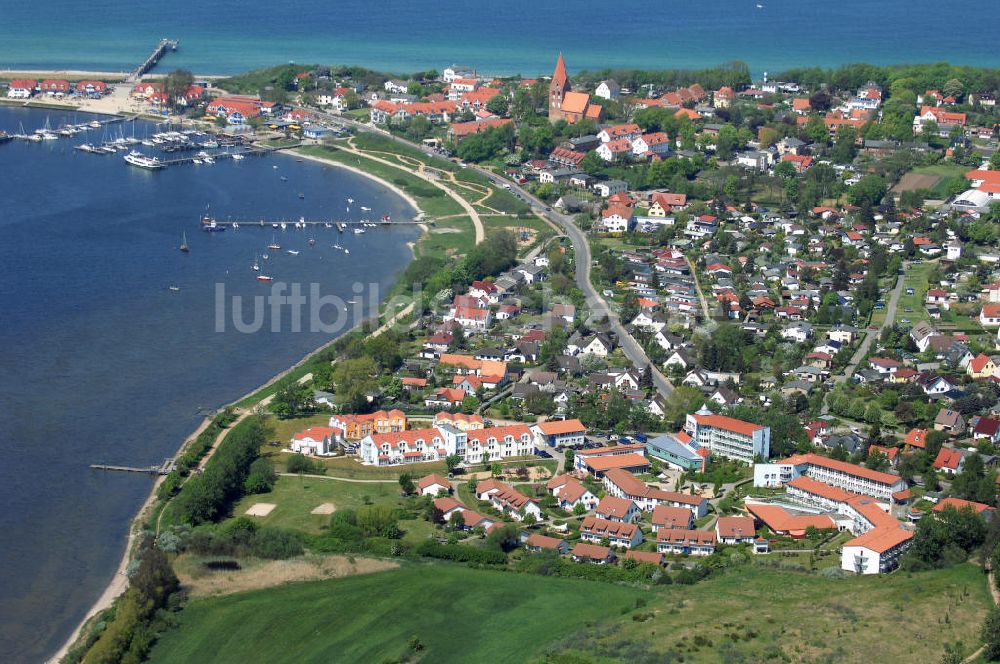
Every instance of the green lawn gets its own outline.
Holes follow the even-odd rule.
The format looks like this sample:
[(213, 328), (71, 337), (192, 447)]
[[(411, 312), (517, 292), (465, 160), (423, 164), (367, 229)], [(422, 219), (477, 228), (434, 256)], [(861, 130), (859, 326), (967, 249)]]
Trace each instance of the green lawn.
[(467, 253), (475, 245), (475, 236), (474, 229), (471, 219), (467, 216), (459, 216), (435, 222), (417, 244), (417, 250), (421, 255), (448, 256)]
[[(834, 580), (811, 574), (748, 567), (687, 587), (673, 587), (651, 597), (648, 608), (655, 615), (644, 623), (622, 618), (613, 630), (580, 629), (577, 641), (565, 649), (585, 656), (580, 662), (598, 662), (603, 655), (629, 660), (629, 653), (657, 653), (659, 658), (642, 661), (702, 663), (707, 662), (940, 662), (946, 644), (961, 641), (969, 653), (977, 647), (979, 630), (989, 603), (986, 581), (979, 567), (961, 565), (948, 569), (911, 575), (897, 572), (887, 576), (857, 577)], [(839, 561), (839, 556), (823, 559)]]
[[(932, 572), (840, 579), (746, 565), (692, 586), (663, 586), (641, 589), (577, 580), (475, 570), (453, 564), (407, 564), (399, 570), (329, 581), (308, 582), (191, 602), (178, 616), (178, 627), (162, 636), (152, 652), (151, 662), (335, 661), (340, 662), (378, 662), (404, 655), (408, 640), (415, 635), (424, 647), (418, 658), (425, 662), (688, 662), (769, 662), (773, 661), (870, 662), (876, 646), (879, 662), (939, 661), (946, 644), (960, 642), (973, 651), (989, 600), (982, 570), (969, 564)], [(635, 610), (637, 597), (644, 597), (648, 605)]]
[(452, 565), (409, 565), (394, 571), (329, 581), (301, 583), (192, 602), (179, 616), (178, 627), (164, 635), (152, 651), (151, 662), (365, 662), (394, 661), (407, 650), (409, 638), (416, 636), (424, 646), (419, 658), (425, 662), (526, 662), (541, 656), (546, 646), (591, 621), (615, 622), (621, 609), (634, 606), (638, 590), (606, 584), (496, 572), (480, 571)]
[(399, 486), (395, 483), (354, 483), (300, 476), (296, 477), (281, 476), (270, 493), (245, 496), (235, 505), (233, 511), (233, 517), (243, 516), (248, 508), (257, 503), (269, 503), (277, 505), (267, 517), (254, 517), (254, 520), (262, 524), (312, 533), (319, 533), (329, 522), (331, 516), (310, 514), (312, 510), (324, 503), (332, 503), (339, 509), (360, 507), (368, 501), (374, 503), (402, 504)]
[(932, 195), (936, 198), (946, 198), (952, 185), (956, 182), (964, 181), (964, 173), (970, 170), (966, 167), (952, 163), (941, 163), (935, 165), (920, 167), (913, 169), (913, 173), (938, 175), (941, 179), (931, 188)]

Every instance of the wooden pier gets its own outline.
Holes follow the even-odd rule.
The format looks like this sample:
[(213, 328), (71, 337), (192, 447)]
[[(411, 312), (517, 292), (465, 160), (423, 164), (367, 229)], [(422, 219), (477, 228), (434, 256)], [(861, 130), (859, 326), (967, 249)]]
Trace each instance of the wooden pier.
[(168, 51), (176, 51), (179, 41), (163, 38), (157, 45), (142, 64), (130, 75), (129, 82), (135, 82), (141, 79), (143, 75), (151, 70)]
[(142, 467), (137, 467), (120, 465), (102, 464), (91, 464), (90, 468), (96, 470), (141, 473), (155, 475), (168, 475), (176, 466), (174, 458), (167, 458), (161, 464)]

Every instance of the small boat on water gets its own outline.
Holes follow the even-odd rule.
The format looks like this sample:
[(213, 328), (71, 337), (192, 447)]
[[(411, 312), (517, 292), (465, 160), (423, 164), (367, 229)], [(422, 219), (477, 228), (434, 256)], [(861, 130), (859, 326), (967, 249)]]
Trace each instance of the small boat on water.
[(231, 156), (233, 160), (241, 160), (245, 159), (245, 155), (244, 155), (240, 153), (235, 153)]
[(285, 222), (281, 222), (280, 225), (280, 229), (282, 230), (286, 230), (287, 226), (287, 223)]
[(170, 286), (169, 285), (169, 290), (173, 292), (179, 292), (180, 290), (181, 289), (177, 286), (172, 286), (174, 285)]
[[(277, 243), (276, 238), (275, 236), (272, 236), (272, 242), (266, 247), (270, 250), (280, 250), (281, 248), (280, 244)], [(265, 257), (266, 259), (266, 254)]]
[(366, 232), (364, 228), (355, 228), (354, 231), (355, 234), (363, 234)]
[(290, 250), (292, 249), (288, 250), (287, 249), (287, 253), (293, 256), (296, 256), (300, 254), (300, 251), (296, 250)]
[(239, 229), (239, 223), (237, 222), (233, 222), (232, 225), (233, 229), (235, 230)]
[(381, 221), (383, 223), (390, 223), (391, 221), (391, 216), (388, 214), (382, 216)]
[(300, 217), (299, 221), (295, 223), (295, 228), (302, 229), (306, 227), (305, 217)]
[(186, 238), (186, 233), (182, 233), (182, 242), (179, 249), (182, 253), (189, 253), (189, 247)]
[(361, 209), (363, 211), (368, 212), (372, 211), (370, 207), (362, 206)]
[(203, 160), (205, 164), (214, 164), (215, 162), (213, 158), (211, 157), (205, 157)]
[(202, 216), (201, 221), (202, 226), (212, 225), (216, 223), (215, 219), (206, 213)]
[(274, 279), (270, 276), (264, 275), (259, 275), (255, 278), (259, 281), (263, 281), (268, 282), (273, 280)]
[(344, 252), (345, 254), (349, 254), (350, 253), (349, 249), (346, 249), (345, 247)]
[(305, 198), (305, 194), (303, 192), (299, 192), (298, 194), (298, 198), (300, 199), (304, 199)]
[(328, 222), (326, 222), (325, 224), (324, 222), (324, 227), (328, 229), (332, 228), (332, 224)]
[(309, 246), (315, 246), (316, 244), (316, 240), (312, 238), (311, 237), (308, 241)]
[(348, 198), (346, 199), (349, 205), (354, 203), (354, 199), (352, 198)]
[(339, 232), (343, 233), (345, 229), (346, 225), (342, 223), (338, 223), (337, 226), (338, 232)]
[(91, 122), (90, 121), (89, 126), (92, 128), (99, 128), (101, 127), (101, 123), (99, 121), (95, 120)]
[(259, 272), (260, 270), (260, 266), (256, 256), (255, 254), (254, 262), (252, 266), (252, 270), (255, 271)]
[(200, 164), (199, 165), (203, 163), (202, 159), (196, 158), (195, 157), (192, 161), (192, 163), (196, 164)]
[(213, 233), (224, 232), (226, 229), (226, 227), (218, 224), (213, 219), (211, 223), (202, 227), (202, 230), (206, 232)]

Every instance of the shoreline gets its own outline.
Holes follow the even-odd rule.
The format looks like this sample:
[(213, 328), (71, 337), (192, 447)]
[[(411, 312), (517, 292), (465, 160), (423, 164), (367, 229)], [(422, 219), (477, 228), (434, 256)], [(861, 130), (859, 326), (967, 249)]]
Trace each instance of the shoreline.
[[(143, 519), (155, 504), (157, 491), (165, 477), (158, 476), (145, 498), (130, 521), (123, 554), (107, 586), (91, 606), (63, 645), (51, 656), (45, 660), (47, 664), (58, 664), (79, 641), (84, 631), (95, 616), (109, 608), (128, 587), (125, 571), (131, 559), (131, 553)], [(306, 363), (317, 354), (327, 349), (343, 336), (352, 332), (370, 319), (359, 320), (352, 326), (305, 355), (295, 363), (243, 395), (218, 407), (212, 415), (206, 416), (194, 431), (185, 438), (175, 452), (174, 457), (180, 456), (186, 448), (207, 428), (218, 413), (241, 402), (270, 387)], [(322, 164), (346, 169), (380, 184), (404, 200), (416, 210), (419, 215), (425, 214), (413, 197), (394, 184), (358, 168), (335, 161), (294, 151), (297, 157)], [(413, 304), (395, 314), (371, 334), (379, 334), (403, 315), (409, 314)], [(427, 233), (427, 226), (421, 223), (422, 237), (407, 243), (414, 257), (416, 256), (416, 245)]]
[[(114, 72), (108, 71), (66, 69), (32, 69), (6, 68), (0, 70), (0, 77), (5, 78), (30, 77), (54, 77), (59, 76), (68, 80), (79, 79), (97, 79), (101, 80), (110, 79), (122, 81), (128, 79), (132, 72), (128, 71), (120, 71)], [(193, 75), (196, 79), (219, 80), (231, 77), (233, 75), (215, 74), (202, 74), (194, 73)], [(143, 80), (150, 79), (163, 78), (167, 73), (153, 74), (149, 72), (142, 76)]]

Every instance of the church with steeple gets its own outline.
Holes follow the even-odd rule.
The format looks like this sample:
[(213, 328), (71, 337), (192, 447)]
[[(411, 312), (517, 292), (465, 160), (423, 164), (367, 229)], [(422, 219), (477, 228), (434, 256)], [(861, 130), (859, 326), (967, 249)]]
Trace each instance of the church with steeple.
[(603, 109), (600, 105), (591, 102), (590, 95), (586, 93), (573, 91), (569, 80), (563, 56), (560, 52), (549, 87), (549, 106), (548, 110), (549, 122), (554, 123), (563, 119), (571, 124), (584, 119), (588, 119), (598, 122), (602, 119)]

